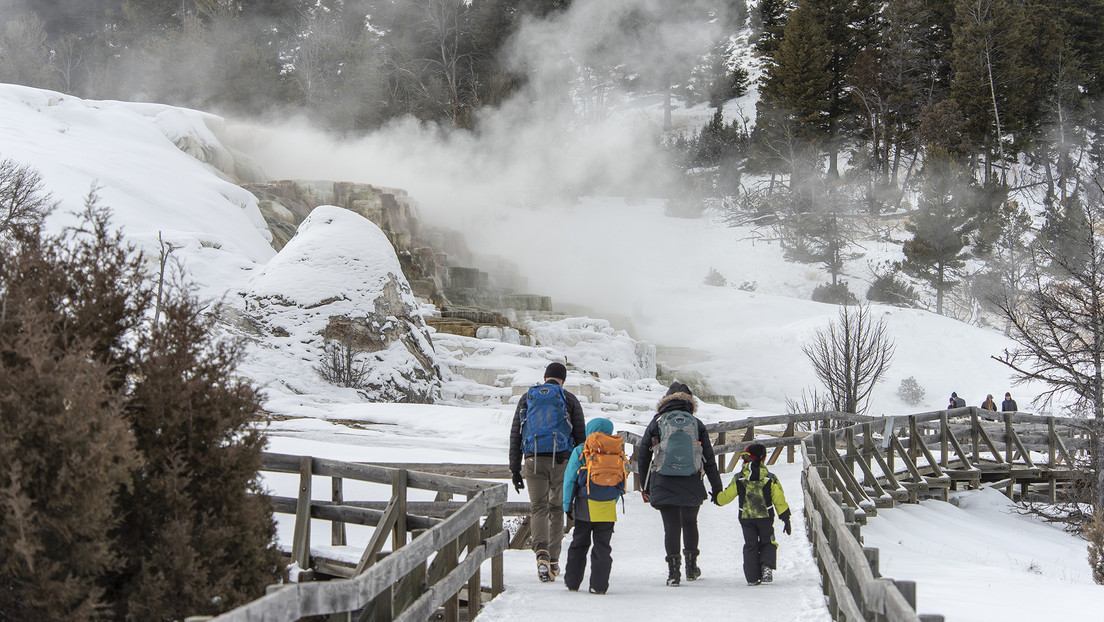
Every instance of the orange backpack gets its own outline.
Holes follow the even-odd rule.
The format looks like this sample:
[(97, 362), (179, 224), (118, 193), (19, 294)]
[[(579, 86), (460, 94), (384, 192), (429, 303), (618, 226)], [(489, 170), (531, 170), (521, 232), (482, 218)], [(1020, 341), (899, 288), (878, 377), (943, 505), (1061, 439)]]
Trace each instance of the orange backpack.
[(619, 486), (624, 482), (628, 472), (628, 461), (624, 452), (623, 440), (620, 436), (612, 435), (601, 432), (595, 432), (587, 437), (582, 454), (583, 465), (587, 470), (587, 489), (589, 495), (591, 483), (603, 486)]

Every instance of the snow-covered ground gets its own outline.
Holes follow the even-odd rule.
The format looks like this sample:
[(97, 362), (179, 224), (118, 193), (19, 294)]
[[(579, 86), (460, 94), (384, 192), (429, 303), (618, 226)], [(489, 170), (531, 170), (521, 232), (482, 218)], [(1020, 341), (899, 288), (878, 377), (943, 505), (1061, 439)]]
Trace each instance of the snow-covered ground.
[[(506, 256), (518, 264), (536, 293), (551, 295), (555, 303), (588, 308), (594, 317), (531, 325), (545, 335), (539, 347), (438, 335), (433, 339), (438, 361), (446, 370), (445, 399), (435, 406), (363, 403), (355, 391), (332, 389), (310, 375), (317, 356), (302, 333), (252, 350), (241, 371), (265, 382), (267, 409), (282, 416), (268, 426), (271, 450), (349, 460), (505, 463), (514, 384), (534, 383), (549, 360), (566, 359), (577, 366), (567, 383), (593, 398), (583, 402), (587, 416), (608, 416), (619, 430), (639, 431), (665, 389), (649, 373), (648, 345), (684, 348), (684, 371), (702, 374), (716, 391), (737, 397), (741, 411), (705, 404), (701, 418), (714, 421), (785, 412), (785, 400), (816, 384), (800, 346), (838, 314), (837, 308), (808, 301), (812, 288), (828, 279), (817, 268), (783, 263), (779, 248), (742, 231), (722, 227), (711, 217), (680, 219), (666, 216), (661, 202), (596, 196), (543, 210), (513, 206), (487, 193), (481, 209), (453, 215), (480, 254)], [(156, 255), (158, 234), (179, 247), (174, 253), (204, 295), (234, 305), (275, 256), (253, 197), (173, 144), (219, 146), (211, 129), (221, 121), (203, 113), (156, 105), (90, 101), (16, 86), (0, 85), (0, 156), (36, 168), (63, 207), (50, 226), (64, 225), (94, 182), (129, 238)], [(881, 512), (864, 530), (868, 545), (881, 547), (883, 574), (917, 581), (921, 610), (957, 619), (1026, 619), (1053, 614), (1092, 620), (1104, 607), (1104, 593), (1089, 580), (1084, 543), (1034, 519), (1017, 516), (990, 493), (963, 493), (957, 506), (931, 501)], [(636, 499), (629, 499), (614, 538), (615, 563), (611, 591), (604, 602), (611, 619), (628, 619), (655, 612), (706, 617), (749, 615), (786, 619), (826, 619), (807, 545), (799, 534), (781, 537), (779, 581), (759, 591), (740, 584), (738, 566), (739, 537), (731, 509), (703, 507), (703, 581), (675, 590), (663, 589), (658, 517)], [(917, 310), (874, 307), (875, 316), (884, 319), (898, 347), (891, 371), (872, 399), (871, 412), (893, 414), (940, 409), (953, 389), (973, 404), (1010, 389), (1025, 411), (1037, 390), (1011, 388), (1008, 372), (988, 358), (1013, 344), (999, 334)], [(508, 593), (487, 607), (488, 619), (514, 619), (534, 601), (553, 611), (587, 613), (594, 598), (538, 583), (526, 552), (507, 555)], [(430, 219), (448, 210), (442, 192), (413, 179), (408, 189)], [(895, 394), (901, 380), (913, 375), (928, 394), (920, 404), (904, 404)], [(796, 465), (779, 466), (790, 500), (800, 506)], [(702, 284), (711, 267), (735, 285), (754, 281), (754, 291)], [(369, 167), (350, 179), (388, 186), (405, 185)], [(506, 370), (483, 385), (460, 374), (464, 367)], [(1027, 589), (1044, 610), (1001, 609)], [(848, 266), (853, 291), (864, 293), (865, 258)], [(294, 483), (275, 478), (269, 483), (281, 494)], [(890, 251), (873, 246), (866, 257), (880, 260)], [(300, 377), (293, 390), (276, 377)], [(352, 531), (351, 540), (364, 542), (368, 535)], [(281, 538), (290, 537), (290, 526), (281, 524)], [(321, 547), (327, 531), (318, 528)]]

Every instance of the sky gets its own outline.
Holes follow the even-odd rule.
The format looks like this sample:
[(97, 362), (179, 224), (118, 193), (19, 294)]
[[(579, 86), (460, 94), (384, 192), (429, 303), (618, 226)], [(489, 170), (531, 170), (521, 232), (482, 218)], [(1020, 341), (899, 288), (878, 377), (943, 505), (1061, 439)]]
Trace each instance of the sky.
[[(568, 388), (583, 397), (586, 415), (610, 417), (618, 430), (641, 432), (666, 388), (654, 378), (656, 358), (682, 346), (680, 377), (698, 374), (719, 391), (735, 396), (741, 410), (703, 403), (699, 415), (708, 422), (785, 412), (785, 400), (815, 382), (800, 345), (839, 312), (807, 299), (824, 274), (782, 261), (777, 245), (719, 225), (710, 214), (694, 219), (668, 217), (661, 201), (589, 196), (552, 215), (523, 206), (495, 205), (492, 219), (469, 232), (482, 251), (536, 257), (522, 263), (533, 286), (559, 302), (609, 308), (610, 317), (570, 317), (527, 325), (542, 341), (536, 348), (502, 339), (433, 335), (434, 355), (445, 372), (440, 401), (433, 405), (366, 403), (354, 390), (330, 388), (316, 374), (316, 326), (306, 319), (289, 323), (290, 337), (255, 343), (239, 370), (263, 386), (266, 409), (281, 416), (266, 426), (272, 451), (323, 456), (339, 460), (504, 462), (516, 392), (537, 381), (549, 360), (570, 361)], [(305, 303), (320, 296), (296, 270), (275, 270), (289, 258), (273, 251), (253, 197), (177, 147), (175, 143), (205, 145), (207, 153), (218, 152), (217, 119), (203, 113), (153, 105), (87, 101), (23, 87), (0, 85), (0, 155), (37, 169), (61, 206), (49, 226), (63, 227), (94, 183), (129, 240), (155, 250), (158, 233), (178, 247), (173, 255), (204, 296), (242, 311), (246, 291), (287, 291)], [(867, 545), (881, 547), (883, 574), (918, 581), (921, 612), (941, 613), (954, 620), (1020, 619), (1022, 602), (1010, 591), (1030, 588), (1049, 615), (1081, 620), (1100, 610), (1104, 596), (1090, 578), (1083, 543), (1056, 528), (1016, 514), (1004, 500), (987, 491), (955, 495), (956, 505), (933, 501), (882, 511), (864, 530)], [(798, 536), (781, 537), (780, 576), (767, 594), (740, 585), (733, 513), (709, 505), (702, 510), (704, 579), (673, 594), (663, 586), (658, 517), (636, 498), (629, 498), (614, 538), (614, 584), (605, 605), (615, 620), (634, 611), (680, 611), (702, 600), (701, 617), (715, 619), (722, 606), (763, 605), (781, 619), (826, 620), (806, 542)], [(891, 372), (871, 403), (872, 413), (896, 414), (941, 409), (952, 389), (974, 404), (1009, 387), (1009, 377), (988, 356), (1012, 344), (996, 330), (971, 326), (923, 311), (875, 306), (872, 312), (886, 321), (897, 348)], [(303, 238), (314, 247), (292, 249), (300, 260), (325, 271), (362, 262), (367, 268), (348, 277), (364, 281), (394, 268), (386, 246), (361, 244), (373, 227), (366, 221), (344, 226), (353, 237)], [(537, 582), (525, 552), (507, 553), (507, 581), (513, 590), (487, 608), (488, 619), (512, 619), (535, 598), (583, 613), (594, 604)], [(922, 404), (906, 405), (894, 395), (901, 379), (914, 376), (927, 393)], [(777, 467), (796, 515), (801, 506), (797, 465)], [(711, 266), (733, 283), (755, 282), (753, 291), (702, 283)], [(295, 481), (274, 477), (266, 482), (276, 494), (294, 495)], [(344, 554), (356, 557), (369, 534), (356, 532)], [(1025, 411), (1033, 393), (1012, 389)], [(318, 526), (316, 545), (325, 547), (328, 530)], [(280, 521), (280, 538), (290, 540), (290, 523)], [(566, 281), (541, 278), (553, 269)], [(378, 491), (366, 487), (351, 492), (374, 496)], [(558, 264), (536, 261), (554, 254)]]

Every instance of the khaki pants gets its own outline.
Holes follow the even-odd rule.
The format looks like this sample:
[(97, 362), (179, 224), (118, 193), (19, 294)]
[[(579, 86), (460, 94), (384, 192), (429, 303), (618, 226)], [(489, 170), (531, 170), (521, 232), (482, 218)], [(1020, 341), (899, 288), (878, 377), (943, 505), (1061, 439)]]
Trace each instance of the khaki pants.
[(522, 474), (525, 479), (531, 505), (530, 518), (531, 531), (534, 551), (548, 550), (549, 560), (558, 560), (560, 555), (564, 528), (563, 495), (563, 483), (567, 460), (557, 463), (554, 456), (525, 457)]

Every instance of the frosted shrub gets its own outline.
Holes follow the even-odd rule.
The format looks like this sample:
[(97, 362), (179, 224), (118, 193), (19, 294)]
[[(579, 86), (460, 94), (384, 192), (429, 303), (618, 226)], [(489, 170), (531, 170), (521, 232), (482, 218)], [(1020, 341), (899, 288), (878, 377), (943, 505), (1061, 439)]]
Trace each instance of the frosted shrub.
[(704, 279), (704, 284), (709, 286), (722, 287), (727, 284), (726, 278), (714, 268), (711, 267), (709, 272)]
[(840, 305), (853, 305), (858, 303), (857, 299), (854, 294), (850, 291), (846, 282), (841, 281), (835, 284), (827, 283), (817, 286), (812, 295), (812, 300), (818, 302)]
[(914, 406), (921, 403), (925, 395), (925, 390), (919, 384), (913, 375), (902, 380), (897, 391), (897, 395), (904, 403)]

